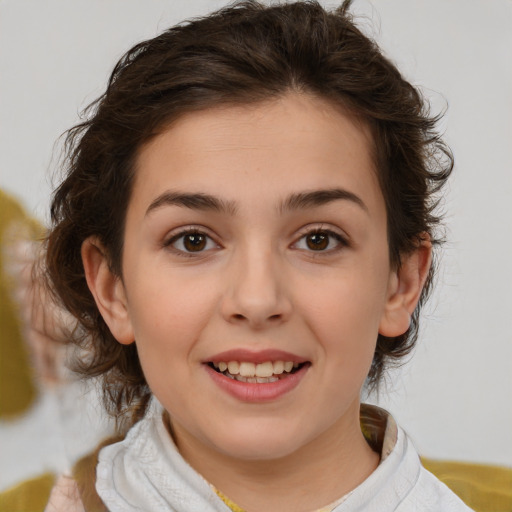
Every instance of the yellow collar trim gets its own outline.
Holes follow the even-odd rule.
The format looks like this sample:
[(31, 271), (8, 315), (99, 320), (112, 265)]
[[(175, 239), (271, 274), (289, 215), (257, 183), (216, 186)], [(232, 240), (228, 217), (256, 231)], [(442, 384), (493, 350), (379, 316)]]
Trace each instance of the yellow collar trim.
[(245, 512), (244, 510), (233, 502), (226, 496), (223, 493), (212, 486), (213, 489), (220, 499), (229, 507), (232, 512)]

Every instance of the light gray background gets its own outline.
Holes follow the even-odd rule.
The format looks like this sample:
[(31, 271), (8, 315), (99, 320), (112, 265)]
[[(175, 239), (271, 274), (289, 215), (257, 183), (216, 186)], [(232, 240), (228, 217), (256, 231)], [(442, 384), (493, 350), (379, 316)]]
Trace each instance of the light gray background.
[[(361, 21), (410, 80), (423, 88), (437, 110), (448, 104), (448, 113), (442, 125), (456, 158), (456, 171), (444, 203), (447, 216), (449, 243), (445, 246), (437, 291), (427, 309), (420, 343), (411, 362), (390, 376), (379, 400), (407, 430), (424, 456), (512, 465), (512, 203), (512, 0), (373, 0), (356, 0), (353, 11), (366, 16)], [(105, 82), (116, 60), (132, 45), (185, 18), (208, 12), (226, 3), (218, 0), (0, 0), (0, 186), (21, 199), (30, 212), (45, 220), (49, 201), (53, 145), (59, 135), (78, 120), (78, 112), (103, 91)], [(46, 396), (23, 428), (1, 423), (2, 450), (11, 454), (0, 467), (0, 486), (27, 472), (36, 474), (49, 463), (44, 458), (58, 440), (51, 426), (60, 397)], [(83, 449), (88, 449), (85, 435)]]

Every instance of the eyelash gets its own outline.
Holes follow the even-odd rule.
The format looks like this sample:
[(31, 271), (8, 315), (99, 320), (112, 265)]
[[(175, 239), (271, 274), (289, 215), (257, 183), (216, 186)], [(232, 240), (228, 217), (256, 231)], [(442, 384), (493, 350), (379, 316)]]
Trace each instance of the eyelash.
[[(190, 227), (175, 234), (164, 242), (163, 246), (172, 250), (181, 257), (192, 257), (200, 255), (209, 250), (216, 248), (220, 248), (220, 245), (215, 242), (211, 236), (204, 232), (204, 230), (194, 227)], [(348, 241), (340, 234), (332, 230), (324, 228), (313, 228), (303, 232), (296, 242), (292, 243), (292, 248), (309, 252), (313, 254), (318, 253), (334, 253), (349, 245)], [(188, 250), (184, 245), (183, 248), (176, 247), (176, 243), (181, 240), (183, 245), (186, 241), (185, 238), (189, 235), (194, 235), (200, 237), (204, 237), (205, 246), (196, 251)], [(299, 247), (300, 242), (314, 235), (319, 235), (327, 237), (327, 247), (316, 250), (309, 247)], [(330, 247), (333, 238), (336, 244), (335, 247)], [(213, 243), (214, 247), (207, 247)]]
[[(204, 230), (195, 227), (191, 227), (177, 233), (164, 241), (163, 246), (171, 250), (180, 256), (185, 257), (192, 257), (200, 255), (209, 250), (221, 247), (213, 239), (211, 236), (204, 232)], [(194, 235), (200, 237), (204, 237), (206, 246), (197, 251), (189, 250), (183, 245), (183, 248), (176, 247), (177, 242), (181, 240), (182, 245), (186, 243), (186, 236)], [(214, 247), (208, 247), (209, 244), (213, 244)]]
[[(303, 233), (297, 241), (293, 245), (294, 249), (305, 250), (306, 252), (317, 253), (327, 253), (331, 254), (349, 246), (349, 244), (346, 238), (340, 234), (332, 230), (324, 228), (313, 228)], [(312, 249), (311, 247), (305, 248), (299, 247), (299, 243), (304, 240), (313, 235), (321, 235), (327, 237), (327, 247), (319, 250)], [(333, 238), (336, 244), (335, 247), (329, 247)]]

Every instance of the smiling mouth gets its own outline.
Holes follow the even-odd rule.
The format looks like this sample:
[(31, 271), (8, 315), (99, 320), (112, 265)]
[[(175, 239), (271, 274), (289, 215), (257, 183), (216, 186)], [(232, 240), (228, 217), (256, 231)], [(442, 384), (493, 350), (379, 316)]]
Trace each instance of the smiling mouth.
[(217, 372), (233, 380), (251, 383), (258, 383), (262, 384), (276, 382), (283, 379), (296, 372), (309, 363), (300, 363), (289, 361), (269, 361), (257, 364), (251, 362), (227, 361), (219, 362), (209, 362), (208, 365)]

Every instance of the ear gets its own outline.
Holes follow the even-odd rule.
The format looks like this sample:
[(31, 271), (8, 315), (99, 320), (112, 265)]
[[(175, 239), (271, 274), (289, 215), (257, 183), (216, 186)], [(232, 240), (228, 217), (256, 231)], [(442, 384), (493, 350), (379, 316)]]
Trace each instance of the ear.
[(94, 298), (99, 311), (114, 337), (122, 344), (131, 344), (134, 340), (133, 330), (127, 307), (127, 301), (124, 286), (121, 278), (111, 272), (106, 253), (102, 245), (96, 237), (90, 237), (83, 242), (81, 249), (81, 254), (88, 286)]
[(410, 253), (402, 256), (400, 268), (391, 272), (388, 287), (388, 297), (385, 308), (379, 327), (379, 334), (388, 337), (394, 337), (399, 336), (406, 332), (410, 325), (411, 316), (415, 309), (418, 302), (430, 268), (432, 259), (432, 246), (429, 235), (425, 235), (419, 246)]

